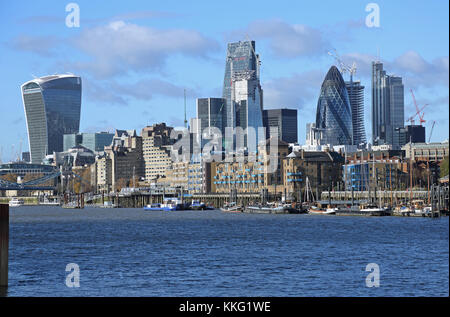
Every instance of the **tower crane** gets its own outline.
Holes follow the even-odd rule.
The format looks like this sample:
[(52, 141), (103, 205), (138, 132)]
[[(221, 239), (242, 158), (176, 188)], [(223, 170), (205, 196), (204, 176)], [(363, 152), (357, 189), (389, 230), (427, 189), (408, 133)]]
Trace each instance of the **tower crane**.
[[(407, 119), (406, 121), (409, 122), (414, 125), (415, 121), (414, 119), (417, 115), (419, 118), (420, 125), (421, 125), (427, 121), (425, 120), (424, 119), (424, 114), (426, 114), (422, 111), (428, 106), (428, 104), (425, 104), (420, 110), (416, 101), (415, 96), (412, 89), (410, 89), (413, 101), (414, 104), (416, 109), (416, 113)], [(422, 112), (422, 115), (421, 113)]]
[(348, 65), (344, 63), (339, 55), (335, 49), (331, 50), (333, 51), (328, 51), (328, 55), (329, 55), (335, 59), (342, 74), (343, 73), (348, 72), (350, 76), (350, 82), (353, 82), (353, 76), (356, 72), (357, 69), (356, 64), (354, 61), (351, 66)]

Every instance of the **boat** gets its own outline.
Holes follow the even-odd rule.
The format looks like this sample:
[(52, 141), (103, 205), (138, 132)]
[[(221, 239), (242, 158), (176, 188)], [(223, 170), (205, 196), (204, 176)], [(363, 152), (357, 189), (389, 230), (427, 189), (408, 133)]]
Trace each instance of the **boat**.
[(176, 198), (165, 198), (163, 203), (161, 205), (162, 210), (167, 211), (186, 210), (187, 208), (186, 204), (182, 203), (180, 199)]
[(48, 199), (48, 198), (49, 197), (45, 196), (42, 201), (39, 201), (39, 205), (50, 206), (60, 206), (60, 203), (57, 198), (53, 200)]
[(365, 207), (360, 209), (361, 212), (370, 214), (372, 216), (385, 216), (390, 214), (390, 208), (386, 207), (379, 207), (375, 205), (369, 205)]
[(198, 200), (193, 200), (190, 206), (191, 209), (196, 210), (203, 210), (207, 209), (207, 207), (205, 203), (201, 202)]
[(9, 202), (9, 207), (19, 207), (24, 205), (24, 201), (21, 199), (16, 198), (12, 198)]
[(269, 203), (268, 203), (264, 205), (250, 205), (246, 207), (245, 206), (244, 212), (249, 213), (254, 213), (273, 214), (281, 214), (298, 213), (298, 210), (294, 208), (289, 204)]
[(151, 204), (146, 206), (145, 205), (143, 209), (149, 211), (162, 211), (164, 210), (161, 205), (160, 203), (155, 203)]
[(338, 209), (333, 207), (324, 208), (320, 208), (315, 206), (311, 206), (308, 210), (308, 214), (321, 215), (335, 215)]
[(220, 210), (224, 212), (242, 212), (243, 210), (242, 206), (237, 205), (236, 202), (232, 202), (230, 203), (226, 203)]

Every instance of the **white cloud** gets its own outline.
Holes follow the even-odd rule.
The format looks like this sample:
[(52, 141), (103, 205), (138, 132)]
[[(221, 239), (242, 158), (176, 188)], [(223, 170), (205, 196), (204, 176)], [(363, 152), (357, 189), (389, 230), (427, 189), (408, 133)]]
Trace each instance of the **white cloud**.
[(197, 31), (181, 29), (173, 29), (165, 30), (147, 27), (121, 21), (115, 21), (106, 25), (88, 29), (82, 32), (74, 41), (74, 45), (90, 57), (92, 61), (77, 64), (79, 68), (89, 70), (97, 77), (105, 77), (126, 74), (131, 71), (138, 72), (162, 69), (169, 55), (180, 54), (187, 56), (206, 58), (210, 52), (216, 50), (219, 46), (216, 41), (207, 38)]
[(320, 30), (301, 24), (289, 24), (277, 18), (272, 20), (260, 20), (251, 22), (246, 29), (233, 31), (229, 34), (229, 38), (244, 38), (246, 34), (252, 39), (259, 40), (267, 40), (271, 51), (273, 55), (278, 57), (293, 58), (301, 56), (309, 56), (326, 53), (327, 42), (324, 38)]

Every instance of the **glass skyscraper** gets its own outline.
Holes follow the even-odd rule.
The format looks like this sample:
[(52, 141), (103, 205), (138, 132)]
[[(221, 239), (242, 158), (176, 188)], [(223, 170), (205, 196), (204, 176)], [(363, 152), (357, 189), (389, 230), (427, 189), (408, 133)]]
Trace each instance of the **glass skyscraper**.
[(81, 78), (73, 75), (53, 75), (34, 79), (23, 84), (21, 87), (22, 96), (26, 118), (28, 133), (28, 137), (32, 163), (41, 163), (47, 154), (63, 151), (63, 134), (79, 133), (81, 102)]
[(321, 144), (340, 145), (353, 145), (353, 136), (352, 117), (351, 110), (347, 88), (340, 72), (335, 66), (332, 66), (326, 76), (322, 85), (317, 107), (316, 120), (316, 127), (321, 133)]
[[(251, 126), (256, 131), (263, 126), (262, 119), (263, 100), (262, 89), (260, 84), (259, 61), (259, 57), (255, 52), (255, 41), (242, 41), (244, 42), (228, 43), (224, 80), (223, 89), (223, 97), (226, 101), (225, 114), (225, 127), (232, 127), (230, 128), (240, 127), (244, 130)], [(257, 135), (257, 140), (265, 137)], [(247, 146), (247, 140), (245, 140), (245, 146)]]
[(266, 138), (270, 138), (270, 127), (274, 127), (278, 129), (278, 138), (283, 141), (289, 143), (297, 143), (298, 139), (297, 120), (297, 109), (268, 109), (263, 111), (263, 122), (266, 129)]
[(225, 113), (226, 104), (226, 100), (222, 98), (197, 98), (197, 119), (200, 119), (200, 133), (204, 132), (206, 128), (214, 127), (220, 130), (223, 138), (225, 134), (226, 111)]
[(399, 149), (400, 145), (397, 141), (398, 139), (395, 135), (396, 131), (404, 127), (404, 88), (401, 77), (389, 76), (383, 69), (383, 64), (380, 62), (372, 62), (372, 140), (373, 144), (378, 145), (385, 144), (392, 145), (394, 149)]
[(114, 134), (106, 132), (101, 132), (97, 133), (89, 133), (67, 134), (63, 135), (63, 151), (66, 151), (70, 149), (79, 145), (83, 146), (94, 152), (104, 151), (104, 147), (111, 145), (114, 135)]
[(364, 121), (364, 88), (359, 81), (347, 81), (346, 84), (348, 93), (352, 116), (353, 136), (353, 140), (354, 144), (358, 146), (362, 145), (366, 143), (366, 139)]

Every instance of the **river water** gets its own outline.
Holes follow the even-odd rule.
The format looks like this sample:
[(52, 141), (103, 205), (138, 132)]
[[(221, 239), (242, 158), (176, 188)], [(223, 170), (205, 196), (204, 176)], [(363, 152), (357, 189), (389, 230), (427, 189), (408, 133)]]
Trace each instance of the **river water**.
[[(8, 296), (414, 296), (449, 296), (449, 227), (448, 216), (439, 219), (396, 217), (340, 217), (336, 216), (235, 214), (212, 211), (148, 212), (141, 209), (115, 209), (87, 208), (80, 210), (63, 209), (59, 207), (25, 207), (11, 208), (9, 276)], [(79, 266), (79, 287), (66, 287), (66, 266), (70, 262)], [(369, 262), (379, 266), (379, 287), (367, 287), (366, 278), (371, 272), (365, 271)]]

